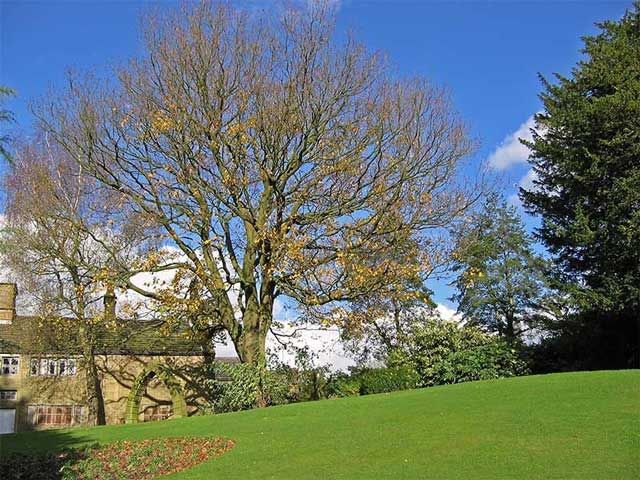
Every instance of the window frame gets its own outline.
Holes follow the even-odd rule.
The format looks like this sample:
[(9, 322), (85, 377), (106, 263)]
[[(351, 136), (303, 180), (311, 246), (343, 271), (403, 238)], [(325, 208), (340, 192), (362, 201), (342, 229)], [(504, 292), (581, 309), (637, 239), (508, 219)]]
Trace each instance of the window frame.
[[(16, 354), (4, 354), (0, 356), (0, 376), (16, 376), (20, 374), (20, 355)], [(5, 361), (10, 361), (6, 366)], [(11, 361), (15, 359), (15, 363)], [(7, 369), (7, 372), (4, 370)]]
[[(16, 401), (17, 399), (17, 390), (13, 389), (0, 389), (0, 401)], [(14, 394), (12, 395), (10, 399), (8, 395), (5, 394)]]
[(45, 356), (41, 357), (32, 357), (30, 360), (30, 376), (35, 377), (65, 377), (77, 375), (77, 361), (75, 357), (66, 357)]
[(27, 406), (27, 421), (29, 425), (37, 427), (39, 426), (48, 427), (67, 427), (86, 424), (87, 416), (86, 406), (74, 404), (32, 404)]

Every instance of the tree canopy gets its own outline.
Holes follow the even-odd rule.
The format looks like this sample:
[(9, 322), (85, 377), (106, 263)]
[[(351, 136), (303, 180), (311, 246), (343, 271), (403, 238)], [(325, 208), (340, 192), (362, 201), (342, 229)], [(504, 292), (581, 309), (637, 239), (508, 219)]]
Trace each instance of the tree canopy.
[(542, 222), (538, 234), (555, 257), (558, 283), (571, 295), (578, 308), (593, 326), (601, 324), (600, 344), (608, 343), (612, 365), (638, 365), (638, 325), (640, 314), (640, 3), (635, 3), (620, 21), (607, 21), (599, 24), (600, 33), (584, 38), (584, 59), (577, 64), (570, 77), (557, 75), (555, 84), (543, 78), (544, 92), (540, 95), (545, 110), (535, 116), (534, 140), (525, 143), (532, 149), (530, 160), (537, 178), (533, 188), (520, 191), (524, 204), (530, 212), (541, 216)]
[[(431, 244), (430, 234), (442, 228), (469, 205), (468, 192), (459, 181), (458, 166), (473, 146), (445, 91), (422, 79), (397, 79), (381, 57), (350, 37), (341, 44), (334, 39), (332, 12), (322, 5), (303, 11), (288, 11), (280, 16), (263, 15), (205, 2), (147, 22), (145, 56), (118, 70), (115, 85), (89, 76), (70, 80), (67, 92), (41, 105), (37, 112), (45, 129), (89, 175), (125, 197), (132, 208), (161, 227), (167, 244), (179, 250), (178, 282), (159, 295), (132, 284), (128, 287), (198, 313), (203, 325), (220, 325), (228, 332), (242, 361), (257, 364), (264, 363), (265, 339), (271, 327), (275, 298), (285, 296), (309, 313), (331, 315), (332, 304), (349, 301), (419, 275), (418, 269), (431, 266), (405, 260), (416, 252), (406, 246)], [(165, 261), (160, 254), (147, 264), (148, 269), (163, 268)]]

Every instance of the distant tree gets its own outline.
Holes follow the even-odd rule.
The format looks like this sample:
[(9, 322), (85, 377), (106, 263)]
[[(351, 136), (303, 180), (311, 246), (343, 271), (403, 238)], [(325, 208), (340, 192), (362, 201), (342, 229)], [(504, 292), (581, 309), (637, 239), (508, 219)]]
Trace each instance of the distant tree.
[[(11, 139), (9, 135), (3, 134), (0, 137), (0, 157), (4, 157), (8, 161), (11, 157), (8, 150), (8, 145)], [(13, 113), (9, 110), (0, 107), (0, 124), (5, 123), (14, 122), (14, 117)], [(6, 97), (11, 96), (15, 94), (14, 90), (4, 86), (0, 86), (0, 105)]]
[(640, 3), (636, 2), (619, 21), (608, 21), (598, 24), (601, 33), (584, 38), (584, 58), (573, 70), (569, 78), (556, 74), (556, 84), (542, 79), (545, 90), (540, 96), (545, 110), (536, 115), (532, 142), (525, 142), (531, 149), (530, 162), (537, 177), (533, 189), (521, 189), (521, 198), (529, 212), (542, 216), (542, 224), (537, 233), (555, 257), (557, 281), (574, 301), (577, 314), (571, 318), (573, 336), (592, 338), (582, 351), (584, 356), (598, 355), (589, 368), (640, 366), (639, 342), (640, 302)]
[(454, 283), (458, 291), (452, 298), (459, 303), (458, 310), (466, 320), (474, 323), (511, 341), (521, 338), (522, 334), (548, 320), (549, 292), (545, 271), (547, 264), (543, 258), (533, 251), (532, 242), (515, 208), (496, 196), (490, 196), (482, 210), (456, 229), (457, 247), (454, 257), (453, 271), (458, 275)]
[[(102, 184), (123, 195), (132, 207), (152, 218), (183, 257), (176, 297), (187, 282), (198, 291), (188, 308), (208, 311), (203, 322), (222, 326), (229, 335), (242, 362), (264, 366), (266, 337), (272, 326), (274, 303), (281, 295), (314, 318), (331, 316), (331, 309), (414, 275), (413, 263), (395, 254), (397, 245), (432, 237), (469, 205), (468, 189), (460, 181), (459, 166), (472, 145), (445, 92), (422, 79), (398, 79), (378, 56), (349, 37), (342, 45), (334, 39), (332, 14), (324, 4), (277, 15), (248, 15), (227, 5), (205, 2), (183, 9), (179, 15), (147, 21), (147, 53), (119, 72), (113, 88), (93, 79), (71, 81), (68, 93), (41, 107), (37, 113), (48, 131), (65, 146), (71, 157)], [(170, 292), (165, 292), (164, 301), (171, 305)]]

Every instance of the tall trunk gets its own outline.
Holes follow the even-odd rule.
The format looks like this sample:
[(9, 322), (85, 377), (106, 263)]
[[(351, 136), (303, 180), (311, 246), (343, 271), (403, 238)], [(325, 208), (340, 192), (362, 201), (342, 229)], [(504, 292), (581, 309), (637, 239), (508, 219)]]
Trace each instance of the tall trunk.
[(215, 362), (215, 349), (213, 345), (213, 341), (210, 340), (203, 343), (202, 347), (203, 359), (205, 364), (210, 365)]
[(90, 424), (101, 425), (106, 425), (106, 419), (104, 400), (98, 368), (96, 362), (92, 339), (86, 327), (80, 327), (80, 332), (86, 383), (87, 400), (89, 412), (88, 418)]
[(507, 342), (511, 343), (515, 341), (515, 337), (514, 316), (511, 312), (506, 315), (506, 327), (504, 333), (505, 338)]
[(266, 363), (266, 336), (270, 323), (270, 316), (267, 318), (258, 312), (251, 312), (247, 311), (243, 317), (243, 324), (240, 336), (235, 343), (236, 350), (242, 362), (256, 366), (264, 366)]
[(263, 291), (258, 299), (257, 289), (248, 290), (246, 305), (242, 318), (242, 327), (239, 329), (237, 337), (233, 339), (236, 350), (242, 362), (260, 367), (266, 367), (266, 337), (272, 323), (273, 301), (272, 289), (266, 289), (263, 285)]
[(259, 384), (256, 399), (256, 407), (266, 407), (269, 403), (268, 393), (264, 387), (264, 376), (266, 373), (266, 337), (272, 322), (272, 314), (273, 302), (267, 299), (267, 302), (260, 304), (252, 298), (248, 303), (243, 318), (241, 333), (234, 343), (241, 362), (251, 365), (258, 369), (259, 379)]

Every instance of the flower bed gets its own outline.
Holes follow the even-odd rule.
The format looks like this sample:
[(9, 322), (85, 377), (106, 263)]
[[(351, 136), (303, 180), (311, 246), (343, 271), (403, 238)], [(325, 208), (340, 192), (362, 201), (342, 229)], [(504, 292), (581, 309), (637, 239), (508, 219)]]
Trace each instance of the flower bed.
[(30, 455), (12, 455), (0, 459), (0, 478), (7, 480), (14, 479), (49, 480), (149, 480), (159, 476), (184, 470), (223, 454), (234, 446), (234, 441), (220, 438), (185, 437), (183, 438), (161, 438), (138, 441), (123, 441), (80, 449), (68, 449), (56, 454)]

